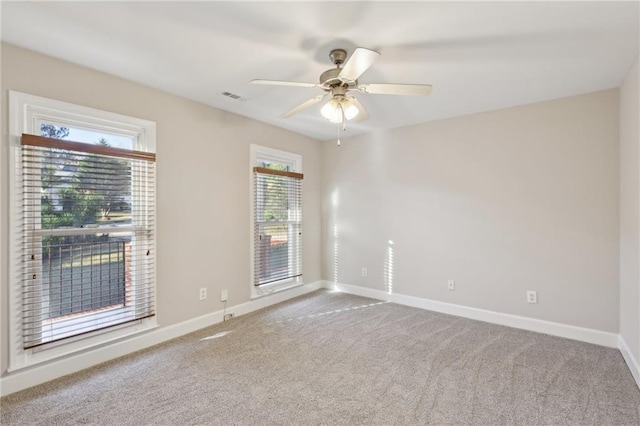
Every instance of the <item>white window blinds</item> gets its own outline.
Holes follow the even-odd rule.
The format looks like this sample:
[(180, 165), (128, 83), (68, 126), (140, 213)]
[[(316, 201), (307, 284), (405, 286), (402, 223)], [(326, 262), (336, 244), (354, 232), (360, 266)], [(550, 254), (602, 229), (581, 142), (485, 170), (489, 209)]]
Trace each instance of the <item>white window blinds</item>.
[(18, 180), (21, 187), (21, 214), (18, 220), (21, 225), (21, 299), (23, 348), (26, 349), (138, 320), (155, 315), (155, 154), (111, 147), (106, 144), (89, 144), (23, 134), (21, 153), (22, 157)]
[(299, 279), (302, 275), (302, 174), (259, 167), (254, 167), (254, 194), (254, 285), (259, 286), (291, 279)]

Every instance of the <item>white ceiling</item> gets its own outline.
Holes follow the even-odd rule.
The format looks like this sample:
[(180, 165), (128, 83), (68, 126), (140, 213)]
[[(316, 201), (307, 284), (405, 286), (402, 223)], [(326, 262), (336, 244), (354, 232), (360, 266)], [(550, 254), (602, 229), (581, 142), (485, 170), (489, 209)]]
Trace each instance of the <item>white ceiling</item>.
[[(256, 78), (316, 82), (323, 71), (333, 67), (327, 55), (332, 48), (345, 48), (349, 53), (359, 46), (378, 50), (383, 56), (360, 78), (360, 83), (430, 83), (435, 87), (430, 97), (404, 97), (384, 95), (358, 95), (372, 117), (368, 122), (350, 124), (347, 134), (352, 135), (616, 87), (620, 85), (639, 50), (639, 2), (479, 2), (463, 3), (407, 2), (54, 2), (2, 2), (2, 37), (4, 41), (105, 72), (322, 140), (337, 137), (338, 126), (319, 116), (320, 104), (285, 120), (278, 116), (305, 100), (321, 93), (320, 89), (256, 86), (248, 82)], [(244, 97), (237, 102), (220, 94), (227, 91)]]

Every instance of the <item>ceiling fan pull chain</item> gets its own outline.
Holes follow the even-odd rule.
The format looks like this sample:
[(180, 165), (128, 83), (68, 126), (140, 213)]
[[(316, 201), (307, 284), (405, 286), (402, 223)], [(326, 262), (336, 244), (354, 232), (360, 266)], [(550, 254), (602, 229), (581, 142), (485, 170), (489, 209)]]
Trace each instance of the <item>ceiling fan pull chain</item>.
[(342, 126), (339, 126), (338, 129), (338, 134), (337, 145), (338, 147), (341, 146), (341, 140)]
[(343, 131), (346, 131), (346, 119), (344, 109), (341, 102), (340, 104), (339, 102), (338, 107), (340, 109), (341, 115), (341, 119), (342, 123), (339, 127), (339, 131), (337, 143), (337, 146), (341, 146), (341, 142), (340, 138)]

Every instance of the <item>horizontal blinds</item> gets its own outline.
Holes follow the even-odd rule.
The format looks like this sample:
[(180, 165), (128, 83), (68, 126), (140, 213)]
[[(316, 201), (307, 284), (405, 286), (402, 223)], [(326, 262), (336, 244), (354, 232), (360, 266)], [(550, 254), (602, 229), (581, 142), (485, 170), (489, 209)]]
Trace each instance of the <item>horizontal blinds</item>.
[(21, 183), (22, 191), (19, 220), (22, 224), (21, 259), (23, 348), (27, 349), (153, 316), (155, 312), (155, 154), (29, 135), (22, 135)]
[(254, 285), (259, 286), (284, 280), (300, 277), (302, 273), (302, 174), (257, 167), (254, 170), (254, 210)]

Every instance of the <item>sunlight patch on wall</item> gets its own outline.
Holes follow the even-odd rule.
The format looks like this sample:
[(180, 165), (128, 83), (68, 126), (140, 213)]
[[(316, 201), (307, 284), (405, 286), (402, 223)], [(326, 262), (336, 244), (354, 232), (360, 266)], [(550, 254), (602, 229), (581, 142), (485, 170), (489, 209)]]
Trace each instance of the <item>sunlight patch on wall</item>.
[(388, 243), (384, 267), (384, 278), (385, 286), (388, 294), (393, 294), (393, 285), (394, 263), (394, 242), (389, 239)]
[(334, 230), (333, 235), (334, 239), (333, 252), (333, 273), (334, 283), (338, 283), (338, 269), (339, 271), (338, 264), (339, 247), (338, 238), (338, 228), (337, 224), (334, 224)]
[(333, 226), (333, 266), (333, 275), (334, 291), (339, 291), (337, 284), (339, 281), (339, 233), (337, 221), (337, 208), (339, 204), (339, 192), (337, 188), (332, 191), (331, 195), (331, 199)]

